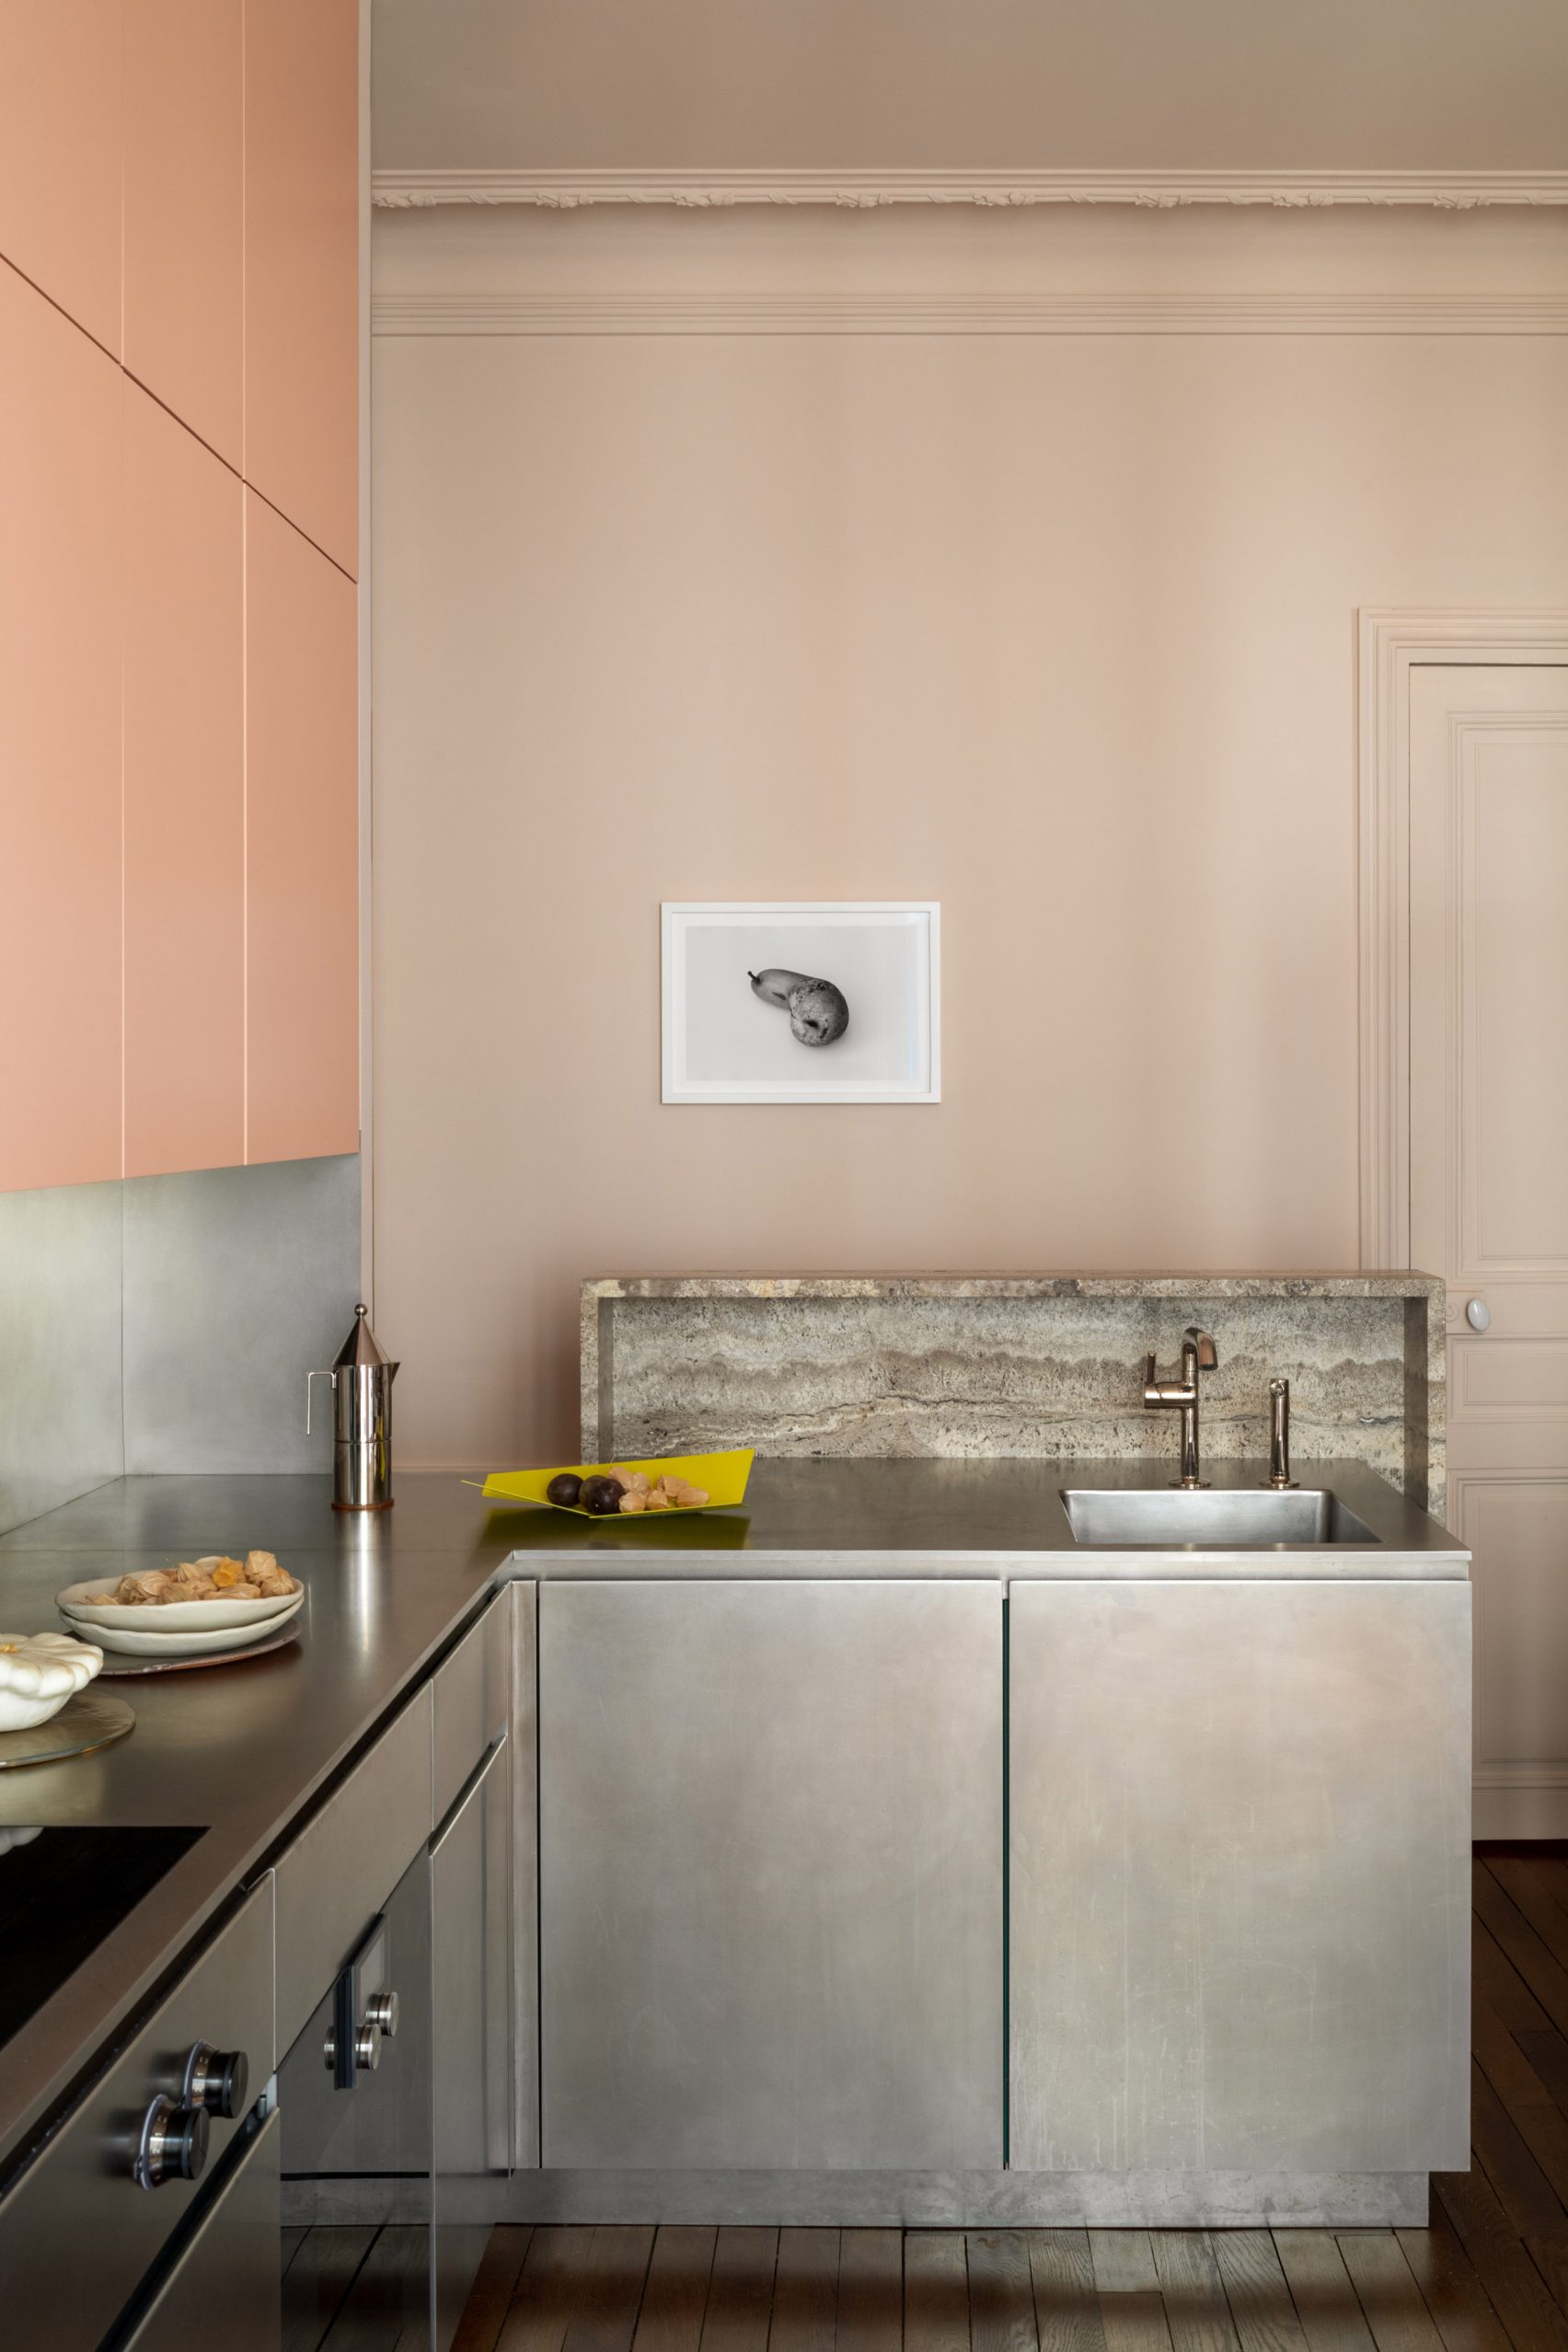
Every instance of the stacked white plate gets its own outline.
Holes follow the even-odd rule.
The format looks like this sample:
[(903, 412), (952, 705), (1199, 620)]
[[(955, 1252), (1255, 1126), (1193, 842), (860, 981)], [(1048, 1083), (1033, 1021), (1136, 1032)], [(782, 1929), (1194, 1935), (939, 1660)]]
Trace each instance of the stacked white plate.
[(278, 1597), (225, 1599), (130, 1605), (102, 1599), (106, 1581), (100, 1578), (67, 1586), (55, 1597), (60, 1612), (81, 1637), (120, 1654), (172, 1658), (229, 1653), (256, 1642), (275, 1638), (304, 1604), (304, 1589)]

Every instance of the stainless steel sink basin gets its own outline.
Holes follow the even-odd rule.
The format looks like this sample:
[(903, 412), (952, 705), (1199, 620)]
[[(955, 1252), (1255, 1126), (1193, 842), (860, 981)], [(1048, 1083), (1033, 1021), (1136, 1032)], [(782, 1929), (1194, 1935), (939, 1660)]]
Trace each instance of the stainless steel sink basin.
[(1331, 1489), (1305, 1488), (1288, 1491), (1230, 1489), (1107, 1488), (1063, 1490), (1061, 1495), (1077, 1544), (1101, 1547), (1225, 1547), (1252, 1549), (1289, 1546), (1373, 1545), (1378, 1541), (1365, 1522), (1344, 1505)]

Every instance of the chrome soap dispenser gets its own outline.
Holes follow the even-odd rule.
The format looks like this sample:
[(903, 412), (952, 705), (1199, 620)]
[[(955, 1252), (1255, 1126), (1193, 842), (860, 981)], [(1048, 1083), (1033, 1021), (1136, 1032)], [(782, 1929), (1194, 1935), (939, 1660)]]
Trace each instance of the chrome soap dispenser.
[(334, 1396), (334, 1484), (332, 1508), (337, 1511), (375, 1511), (391, 1507), (391, 1389), (399, 1364), (386, 1356), (369, 1326), (365, 1305), (355, 1308), (355, 1323), (330, 1369), (307, 1373), (306, 1433), (310, 1434), (312, 1384), (317, 1377), (330, 1380)]

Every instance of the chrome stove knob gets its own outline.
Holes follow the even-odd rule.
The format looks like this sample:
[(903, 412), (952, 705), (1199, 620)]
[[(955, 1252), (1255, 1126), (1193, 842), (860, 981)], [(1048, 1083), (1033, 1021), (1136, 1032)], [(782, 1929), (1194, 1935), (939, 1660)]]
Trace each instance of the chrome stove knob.
[[(366, 2019), (355, 2030), (352, 2042), (353, 2065), (357, 2071), (374, 2071), (379, 2066), (382, 2036), (376, 2026)], [(324, 2063), (329, 2071), (337, 2072), (337, 2038), (335, 2031), (328, 2034), (323, 2046)]]
[(372, 1996), (367, 2003), (364, 2021), (366, 2024), (375, 2027), (383, 2037), (389, 2040), (396, 2036), (398, 2020), (398, 1995), (393, 1990)]
[(151, 2102), (144, 2119), (132, 2173), (141, 2187), (151, 2190), (172, 2179), (198, 2179), (207, 2161), (210, 2126), (206, 2110), (184, 2108), (162, 2093)]
[(219, 2052), (211, 2046), (198, 2042), (188, 2056), (183, 2082), (183, 2105), (233, 2119), (244, 2114), (248, 2102), (248, 2058), (243, 2051)]

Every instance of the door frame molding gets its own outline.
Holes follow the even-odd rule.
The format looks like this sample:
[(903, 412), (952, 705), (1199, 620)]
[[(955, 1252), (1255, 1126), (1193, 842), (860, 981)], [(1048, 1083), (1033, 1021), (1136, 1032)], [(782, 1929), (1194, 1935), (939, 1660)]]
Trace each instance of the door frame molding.
[(1357, 765), (1359, 1005), (1359, 1239), (1362, 1268), (1399, 1268), (1410, 1265), (1409, 855), (1411, 670), (1422, 664), (1568, 664), (1568, 608), (1361, 608), (1357, 612)]

